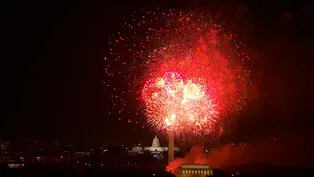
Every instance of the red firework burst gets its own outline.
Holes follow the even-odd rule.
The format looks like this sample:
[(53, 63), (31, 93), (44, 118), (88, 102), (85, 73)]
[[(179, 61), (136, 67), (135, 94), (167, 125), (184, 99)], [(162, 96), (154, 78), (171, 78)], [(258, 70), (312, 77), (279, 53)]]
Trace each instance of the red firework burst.
[[(238, 111), (243, 104), (246, 92), (247, 80), (249, 71), (243, 66), (245, 56), (237, 50), (239, 47), (236, 42), (233, 34), (224, 33), (222, 27), (212, 22), (208, 16), (202, 16), (191, 13), (187, 13), (170, 11), (167, 13), (158, 14), (154, 12), (149, 12), (147, 16), (142, 16), (142, 23), (137, 23), (136, 27), (130, 24), (125, 25), (134, 31), (133, 48), (129, 48), (126, 53), (122, 54), (111, 49), (111, 53), (120, 63), (127, 64), (127, 67), (132, 75), (130, 84), (135, 88), (144, 112), (149, 124), (158, 130), (165, 132), (172, 131), (176, 134), (185, 134), (194, 135), (211, 132), (215, 126), (215, 122), (218, 122), (232, 111)], [(127, 45), (123, 41), (129, 38), (119, 36), (115, 41), (115, 47), (120, 50)], [(122, 55), (126, 56), (133, 55), (131, 62), (123, 59)], [(123, 77), (130, 74), (125, 72), (120, 72)], [(144, 35), (139, 33), (144, 31)]]
[(159, 130), (173, 131), (175, 133), (187, 132), (187, 128), (189, 128), (189, 133), (198, 133), (210, 130), (207, 125), (208, 125), (215, 121), (217, 114), (215, 107), (214, 100), (203, 79), (199, 78), (194, 78), (184, 79), (178, 72), (167, 72), (161, 77), (153, 78), (146, 83), (142, 91), (142, 95), (145, 102), (146, 107), (145, 111), (149, 122)]

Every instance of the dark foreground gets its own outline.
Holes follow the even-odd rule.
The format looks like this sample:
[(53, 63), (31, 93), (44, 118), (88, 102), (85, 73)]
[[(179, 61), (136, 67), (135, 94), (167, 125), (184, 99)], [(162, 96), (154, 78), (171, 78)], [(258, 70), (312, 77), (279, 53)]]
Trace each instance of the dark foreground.
[[(39, 165), (17, 169), (10, 169), (5, 166), (1, 166), (0, 171), (0, 176), (3, 177), (102, 177), (106, 176), (111, 177), (174, 177), (174, 175), (170, 173), (160, 170), (134, 169), (136, 168), (118, 169), (89, 168), (83, 167), (77, 167), (61, 166), (58, 164), (48, 164), (43, 165)], [(222, 170), (218, 169), (214, 169), (214, 177), (227, 177), (231, 176), (238, 177), (242, 176), (253, 177), (265, 176), (270, 177), (292, 176), (299, 177), (297, 176), (307, 177), (314, 176), (314, 169), (308, 168), (282, 167), (263, 168), (262, 166), (259, 170), (254, 172), (255, 166), (249, 165), (244, 167), (245, 168), (241, 167), (237, 170), (233, 170), (232, 172), (226, 172)]]

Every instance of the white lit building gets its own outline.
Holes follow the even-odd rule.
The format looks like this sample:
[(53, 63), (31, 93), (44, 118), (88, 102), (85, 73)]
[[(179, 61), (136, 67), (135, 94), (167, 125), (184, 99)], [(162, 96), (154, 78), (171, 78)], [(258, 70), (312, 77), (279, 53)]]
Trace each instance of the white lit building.
[[(131, 149), (130, 153), (134, 153), (141, 154), (145, 152), (143, 151), (149, 151), (153, 154), (159, 154), (163, 152), (168, 150), (168, 147), (161, 147), (160, 144), (159, 140), (157, 136), (155, 136), (154, 140), (153, 138), (152, 146), (148, 147), (142, 147), (138, 146), (136, 147), (132, 147), (132, 151)], [(177, 147), (174, 148), (175, 151), (179, 151), (179, 148)]]

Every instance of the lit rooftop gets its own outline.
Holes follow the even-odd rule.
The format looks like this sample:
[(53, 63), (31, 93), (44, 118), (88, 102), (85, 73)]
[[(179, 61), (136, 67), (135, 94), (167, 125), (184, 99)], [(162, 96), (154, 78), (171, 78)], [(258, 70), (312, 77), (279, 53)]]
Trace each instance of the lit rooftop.
[(210, 169), (210, 165), (206, 164), (182, 164), (181, 167), (183, 169), (189, 168), (189, 169), (193, 168), (194, 169)]

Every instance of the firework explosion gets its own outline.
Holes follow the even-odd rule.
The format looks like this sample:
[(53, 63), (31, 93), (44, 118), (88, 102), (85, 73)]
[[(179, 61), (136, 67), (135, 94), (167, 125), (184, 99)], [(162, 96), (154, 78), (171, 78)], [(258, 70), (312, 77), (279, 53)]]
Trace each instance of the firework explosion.
[(199, 78), (195, 78), (184, 79), (179, 73), (173, 72), (168, 72), (162, 77), (150, 80), (146, 83), (142, 91), (143, 100), (145, 101), (146, 109), (145, 109), (148, 121), (158, 129), (167, 129), (168, 131), (181, 132), (185, 132), (187, 127), (192, 128), (193, 133), (196, 133), (203, 129), (204, 125), (210, 124), (209, 120), (213, 122), (216, 114), (215, 105), (212, 98), (205, 82)]
[[(140, 18), (141, 20), (133, 20), (133, 24), (126, 23), (123, 27), (125, 34), (120, 32), (112, 37), (112, 43), (113, 47), (110, 50), (111, 58), (107, 67), (105, 72), (111, 77), (122, 76), (123, 80), (129, 76), (128, 83), (131, 90), (134, 90), (141, 107), (149, 124), (157, 130), (165, 133), (171, 131), (178, 135), (187, 134), (192, 135), (206, 134), (211, 132), (215, 127), (215, 122), (223, 122), (225, 117), (231, 112), (240, 110), (244, 103), (246, 91), (247, 79), (249, 71), (244, 67), (243, 63), (247, 57), (237, 50), (241, 47), (236, 42), (234, 34), (229, 34), (224, 32), (221, 26), (216, 24), (207, 16), (190, 13), (176, 12), (171, 10), (166, 13), (147, 12), (144, 16), (137, 17), (133, 15), (134, 19)], [(120, 66), (119, 72), (111, 67), (115, 64)], [(114, 100), (118, 100), (119, 96), (113, 96)], [(126, 102), (121, 100), (125, 108)], [(109, 86), (113, 85), (105, 82)]]

